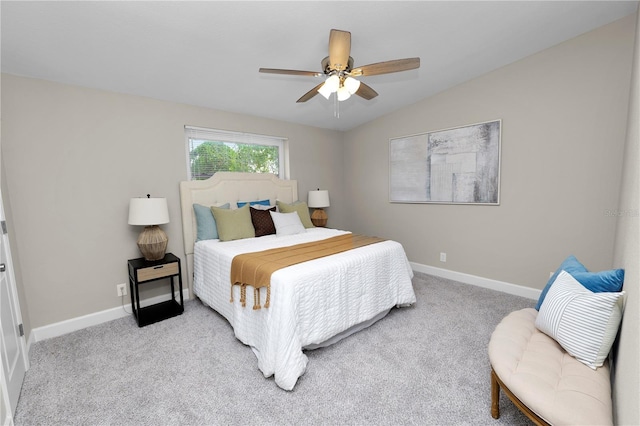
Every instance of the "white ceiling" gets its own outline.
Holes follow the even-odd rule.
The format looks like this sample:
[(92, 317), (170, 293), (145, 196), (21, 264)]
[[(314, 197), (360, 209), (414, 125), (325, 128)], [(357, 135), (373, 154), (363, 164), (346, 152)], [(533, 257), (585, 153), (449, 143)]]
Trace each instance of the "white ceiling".
[[(439, 2), (435, 1), (248, 2), (180, 1), (150, 2), (17, 2), (1, 1), (1, 72), (270, 118), (325, 128), (347, 130), (468, 80), (635, 12), (638, 3), (634, 1)], [(334, 101), (317, 96), (305, 103), (297, 104), (296, 100), (321, 81), (312, 77), (260, 74), (259, 67), (321, 71), (320, 60), (327, 55), (329, 31), (334, 28), (351, 32), (354, 66), (407, 57), (421, 57), (421, 69), (361, 78), (380, 94), (370, 102), (356, 96), (340, 104), (340, 118), (334, 118)]]

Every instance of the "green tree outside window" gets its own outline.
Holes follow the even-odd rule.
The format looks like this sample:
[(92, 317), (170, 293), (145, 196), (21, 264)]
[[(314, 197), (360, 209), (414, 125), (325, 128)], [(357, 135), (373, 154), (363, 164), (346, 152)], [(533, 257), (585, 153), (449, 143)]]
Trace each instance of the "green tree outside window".
[(206, 180), (218, 171), (224, 171), (279, 174), (279, 148), (275, 146), (214, 141), (206, 140), (189, 139), (189, 156), (192, 180)]

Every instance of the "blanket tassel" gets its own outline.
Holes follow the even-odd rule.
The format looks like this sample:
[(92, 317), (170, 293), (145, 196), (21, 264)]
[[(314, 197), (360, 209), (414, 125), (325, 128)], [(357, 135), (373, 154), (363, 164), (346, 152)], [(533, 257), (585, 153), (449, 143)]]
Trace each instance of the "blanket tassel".
[(240, 300), (241, 302), (241, 306), (244, 307), (246, 306), (246, 284), (240, 284), (241, 288), (241, 296)]
[[(241, 290), (240, 291), (240, 301), (242, 307), (246, 307), (246, 288), (247, 284), (237, 283), (231, 285), (230, 298), (230, 303), (234, 303), (233, 290), (234, 285), (239, 285)], [(260, 300), (260, 288), (254, 288), (254, 305), (252, 309), (257, 310), (261, 309)], [(270, 305), (270, 286), (266, 286), (267, 288), (267, 293), (265, 302), (264, 307), (269, 309)]]
[(254, 303), (253, 310), (257, 310), (261, 309), (260, 300), (260, 289), (258, 288), (254, 288)]

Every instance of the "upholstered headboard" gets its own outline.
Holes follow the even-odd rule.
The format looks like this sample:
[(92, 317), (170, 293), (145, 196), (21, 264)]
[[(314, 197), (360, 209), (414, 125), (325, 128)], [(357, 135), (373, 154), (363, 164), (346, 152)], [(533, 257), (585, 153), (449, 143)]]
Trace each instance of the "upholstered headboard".
[(180, 182), (180, 192), (184, 248), (187, 261), (188, 281), (190, 296), (193, 297), (193, 255), (197, 232), (197, 225), (193, 205), (195, 203), (207, 206), (219, 205), (229, 202), (233, 209), (238, 201), (251, 201), (269, 199), (274, 206), (276, 200), (291, 203), (298, 200), (297, 187), (297, 180), (283, 180), (272, 174), (265, 174), (230, 172), (217, 172), (210, 179), (198, 181), (186, 181)]

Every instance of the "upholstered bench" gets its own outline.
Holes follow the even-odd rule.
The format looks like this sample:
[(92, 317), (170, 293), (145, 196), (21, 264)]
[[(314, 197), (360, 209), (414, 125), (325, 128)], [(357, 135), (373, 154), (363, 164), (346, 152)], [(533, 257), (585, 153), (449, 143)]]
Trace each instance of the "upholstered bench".
[(496, 328), (491, 337), (488, 348), (491, 369), (491, 413), (493, 418), (499, 418), (499, 397), (501, 389), (520, 410), (537, 425), (609, 425), (613, 424), (610, 376), (609, 368), (607, 363), (595, 370), (580, 362), (570, 355), (553, 339), (537, 329), (534, 323), (539, 312), (534, 309), (528, 308), (513, 312), (503, 319)]

